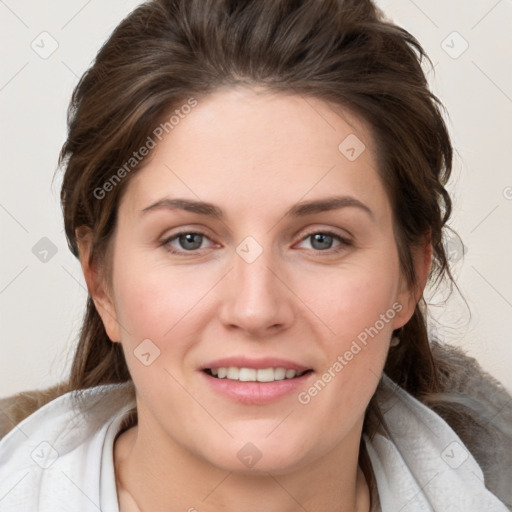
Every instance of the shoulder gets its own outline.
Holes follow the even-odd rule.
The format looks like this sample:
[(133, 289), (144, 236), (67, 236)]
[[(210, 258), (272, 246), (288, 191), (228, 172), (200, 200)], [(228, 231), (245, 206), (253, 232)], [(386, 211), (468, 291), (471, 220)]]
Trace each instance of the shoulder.
[(0, 447), (5, 447), (7, 441), (11, 442), (13, 438), (20, 439), (19, 434), (23, 432), (25, 439), (46, 429), (48, 431), (57, 430), (71, 422), (78, 421), (81, 429), (88, 432), (92, 432), (128, 404), (135, 406), (135, 394), (132, 381), (119, 384), (101, 385), (86, 389), (61, 392), (62, 388), (56, 386), (45, 390), (39, 390), (24, 392), (0, 400), (1, 419), (0, 423), (1, 429)]
[[(475, 445), (472, 438), (463, 440), (456, 428), (451, 425), (425, 401), (415, 398), (384, 374), (376, 393), (376, 398), (383, 416), (383, 431), (371, 438), (364, 435), (377, 483), (379, 494), (386, 504), (387, 509), (397, 510), (406, 505), (413, 494), (416, 502), (431, 505), (438, 511), (464, 504), (464, 510), (504, 511), (506, 506), (511, 506), (510, 493), (506, 486), (510, 479), (510, 472), (502, 456), (501, 473), (493, 468), (485, 467), (475, 455)], [(427, 480), (429, 485), (421, 488), (416, 485)], [(499, 457), (501, 453), (497, 449), (493, 455)], [(506, 444), (501, 444), (501, 450), (506, 449)]]
[(434, 342), (431, 347), (438, 370), (443, 392), (429, 397), (425, 397), (425, 403), (440, 415), (462, 439), (481, 467), (485, 477), (486, 486), (512, 508), (512, 410), (512, 396), (499, 381), (484, 370), (475, 358), (466, 355), (462, 349)]
[(101, 402), (106, 410), (110, 406), (115, 409), (118, 404), (124, 405), (132, 401), (135, 397), (135, 389), (132, 381), (123, 383), (104, 385), (82, 390), (69, 390), (69, 386), (64, 382), (42, 389), (24, 391), (4, 398), (0, 398), (0, 439), (4, 438), (7, 434), (23, 421), (40, 409), (56, 400), (60, 400), (53, 407), (45, 410), (46, 414), (54, 413), (62, 408), (62, 404), (69, 408), (76, 408), (85, 410), (93, 408)]
[[(76, 503), (79, 510), (90, 510), (90, 503), (84, 503), (84, 509), (77, 505), (83, 501), (83, 491), (97, 503), (100, 498), (98, 472), (105, 457), (113, 457), (105, 447), (106, 439), (113, 443), (113, 438), (127, 416), (134, 411), (135, 405), (131, 386), (127, 383), (100, 386), (78, 392), (68, 392), (43, 405), (10, 430), (0, 441), (0, 495), (2, 499), (2, 510), (34, 510), (47, 511), (59, 509), (59, 502)], [(102, 482), (106, 472), (102, 470)]]
[(35, 411), (68, 391), (67, 387), (65, 383), (60, 383), (46, 389), (25, 391), (5, 398), (0, 398), (0, 439), (4, 437), (19, 423)]

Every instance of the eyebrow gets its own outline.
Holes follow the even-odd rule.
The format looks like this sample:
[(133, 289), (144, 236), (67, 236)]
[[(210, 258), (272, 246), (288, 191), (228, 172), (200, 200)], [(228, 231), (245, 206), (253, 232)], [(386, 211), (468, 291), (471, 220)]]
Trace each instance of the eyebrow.
[[(322, 199), (301, 202), (294, 205), (285, 213), (284, 217), (301, 217), (313, 214), (340, 209), (348, 207), (356, 207), (367, 213), (375, 221), (374, 214), (370, 208), (359, 200), (351, 196), (335, 196)], [(179, 198), (163, 198), (141, 210), (141, 214), (144, 215), (150, 212), (165, 209), (176, 209), (198, 214), (212, 217), (221, 220), (225, 217), (222, 209), (211, 203)]]

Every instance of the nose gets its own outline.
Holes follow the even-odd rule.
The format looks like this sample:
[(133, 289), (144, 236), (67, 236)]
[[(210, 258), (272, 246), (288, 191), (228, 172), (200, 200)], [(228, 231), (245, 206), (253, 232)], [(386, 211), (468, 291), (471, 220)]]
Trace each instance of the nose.
[(264, 250), (254, 261), (250, 262), (234, 251), (232, 268), (223, 281), (223, 290), (219, 316), (225, 327), (232, 330), (237, 329), (252, 337), (262, 338), (266, 336), (273, 336), (278, 332), (290, 326), (294, 317), (293, 299), (294, 295), (286, 283), (287, 279), (283, 268), (272, 255), (270, 250)]

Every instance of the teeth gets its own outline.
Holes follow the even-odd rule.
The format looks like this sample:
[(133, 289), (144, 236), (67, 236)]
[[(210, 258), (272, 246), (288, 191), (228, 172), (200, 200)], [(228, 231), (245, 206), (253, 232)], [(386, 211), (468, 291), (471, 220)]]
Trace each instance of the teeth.
[(274, 371), (274, 380), (282, 380), (285, 378), (286, 374), (286, 370), (283, 368), (276, 368)]
[[(238, 380), (246, 382), (254, 381), (258, 380), (257, 379), (258, 370), (254, 369), (244, 368), (240, 368), (238, 376)], [(229, 378), (229, 373), (228, 376)]]
[(234, 380), (239, 380), (239, 369), (235, 367), (229, 367), (227, 370), (227, 379)]
[[(275, 380), (283, 380), (281, 379), (276, 379), (275, 374), (276, 373), (274, 369), (270, 368), (266, 369), (259, 369), (255, 372), (256, 374), (256, 380), (259, 382), (271, 382)], [(242, 380), (241, 377), (240, 380)]]
[(218, 378), (226, 378), (230, 380), (238, 380), (244, 382), (270, 382), (283, 380), (301, 376), (305, 372), (297, 372), (293, 369), (277, 368), (256, 369), (241, 367), (243, 368), (231, 367), (210, 368), (211, 373)]

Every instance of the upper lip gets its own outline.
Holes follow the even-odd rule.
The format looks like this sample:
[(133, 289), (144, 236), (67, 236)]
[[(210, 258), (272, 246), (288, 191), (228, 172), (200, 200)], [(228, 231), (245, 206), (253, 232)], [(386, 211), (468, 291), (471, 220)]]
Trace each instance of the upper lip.
[(214, 360), (206, 364), (201, 368), (201, 370), (233, 367), (242, 368), (262, 369), (273, 368), (279, 368), (292, 369), (298, 372), (309, 370), (311, 368), (289, 360), (274, 357), (252, 358), (245, 356), (233, 356)]

